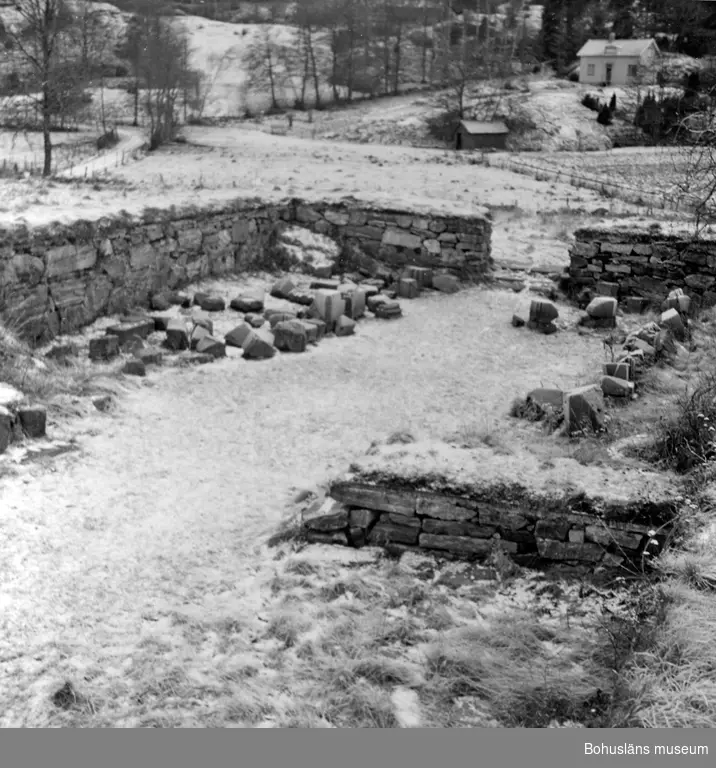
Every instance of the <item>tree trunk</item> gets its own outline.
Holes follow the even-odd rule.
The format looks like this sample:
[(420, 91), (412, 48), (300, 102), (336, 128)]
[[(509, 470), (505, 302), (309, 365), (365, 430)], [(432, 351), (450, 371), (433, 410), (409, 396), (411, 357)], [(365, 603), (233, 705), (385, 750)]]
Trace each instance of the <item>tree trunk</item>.
[(139, 81), (137, 80), (135, 81), (134, 104), (134, 109), (133, 126), (138, 126), (139, 97)]
[(338, 49), (337, 30), (333, 29), (331, 33), (332, 35), (332, 42), (331, 49), (332, 53), (331, 68), (331, 82), (334, 102), (339, 103), (339, 94), (336, 82), (338, 67)]
[(393, 93), (397, 95), (399, 92), (400, 77), (401, 57), (402, 30), (402, 26), (399, 25), (397, 31), (396, 41), (394, 49), (395, 56), (394, 77), (394, 82)]
[(49, 85), (46, 76), (43, 86), (42, 118), (43, 132), (43, 144), (44, 154), (43, 177), (51, 176), (52, 164), (51, 122), (51, 109)]
[(315, 103), (315, 108), (320, 109), (321, 105), (320, 89), (317, 68), (314, 45), (313, 46), (312, 32), (309, 26), (307, 38), (308, 46), (308, 50), (310, 58), (311, 70), (311, 75), (314, 83)]

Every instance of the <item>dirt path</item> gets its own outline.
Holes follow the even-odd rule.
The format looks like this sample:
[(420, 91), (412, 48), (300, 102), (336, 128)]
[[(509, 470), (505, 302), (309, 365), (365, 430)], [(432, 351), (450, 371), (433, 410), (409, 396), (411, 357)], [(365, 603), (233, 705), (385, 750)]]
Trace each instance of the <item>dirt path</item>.
[(599, 341), (567, 332), (545, 338), (511, 328), (509, 318), (521, 300), (510, 292), (473, 290), (454, 296), (431, 296), (409, 304), (400, 322), (363, 321), (355, 338), (328, 339), (308, 353), (251, 365), (232, 358), (193, 370), (159, 372), (122, 401), (117, 412), (85, 423), (98, 431), (81, 439), (81, 452), (58, 459), (53, 468), (0, 482), (2, 571), (0, 663), (0, 725), (7, 726), (44, 726), (53, 712), (48, 696), (67, 679), (78, 675), (111, 687), (161, 618), (191, 606), (209, 614), (211, 601), (226, 598), (241, 610), (241, 587), (260, 563), (253, 552), (257, 535), (279, 521), (296, 489), (325, 480), (367, 449), (373, 439), (403, 428), (440, 436), (462, 429), (488, 430), (502, 440), (509, 425), (505, 414), (511, 398), (540, 383), (568, 386), (582, 382), (586, 370), (595, 370), (601, 353)]

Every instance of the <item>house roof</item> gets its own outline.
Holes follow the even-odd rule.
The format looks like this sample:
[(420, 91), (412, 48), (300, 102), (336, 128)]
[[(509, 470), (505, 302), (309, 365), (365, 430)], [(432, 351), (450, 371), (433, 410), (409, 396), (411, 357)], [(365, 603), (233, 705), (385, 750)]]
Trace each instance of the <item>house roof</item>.
[(502, 121), (488, 122), (482, 122), (470, 120), (460, 120), (460, 125), (468, 134), (502, 134), (507, 133), (510, 131)]
[(658, 47), (653, 39), (623, 39), (611, 41), (604, 39), (593, 39), (586, 42), (577, 54), (578, 57), (589, 56), (601, 56), (605, 55), (605, 47), (612, 45), (616, 48), (616, 53), (610, 53), (609, 56), (627, 56), (632, 57), (641, 55), (649, 46), (653, 45)]

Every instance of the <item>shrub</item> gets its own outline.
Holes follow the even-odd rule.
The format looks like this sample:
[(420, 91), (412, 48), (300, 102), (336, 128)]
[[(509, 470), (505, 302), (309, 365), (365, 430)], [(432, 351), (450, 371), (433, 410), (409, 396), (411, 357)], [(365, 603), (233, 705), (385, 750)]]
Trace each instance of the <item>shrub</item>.
[(597, 118), (597, 122), (601, 124), (606, 126), (611, 124), (612, 120), (612, 114), (610, 109), (608, 105), (604, 105), (600, 110)]
[(616, 110), (617, 102), (616, 95), (617, 94), (613, 93), (610, 101), (609, 108), (612, 113), (613, 114)]
[(593, 111), (599, 112), (601, 108), (601, 103), (598, 97), (588, 93), (583, 97), (582, 101), (582, 105)]

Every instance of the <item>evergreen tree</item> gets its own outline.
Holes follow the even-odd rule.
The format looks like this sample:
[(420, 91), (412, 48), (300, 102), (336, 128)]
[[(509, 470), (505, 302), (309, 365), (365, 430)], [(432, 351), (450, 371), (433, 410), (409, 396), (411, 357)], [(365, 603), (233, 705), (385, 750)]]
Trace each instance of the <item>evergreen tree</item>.
[(565, 40), (564, 30), (565, 0), (545, 0), (542, 21), (542, 45), (543, 59), (553, 61), (556, 69), (560, 69), (564, 62), (564, 44)]

